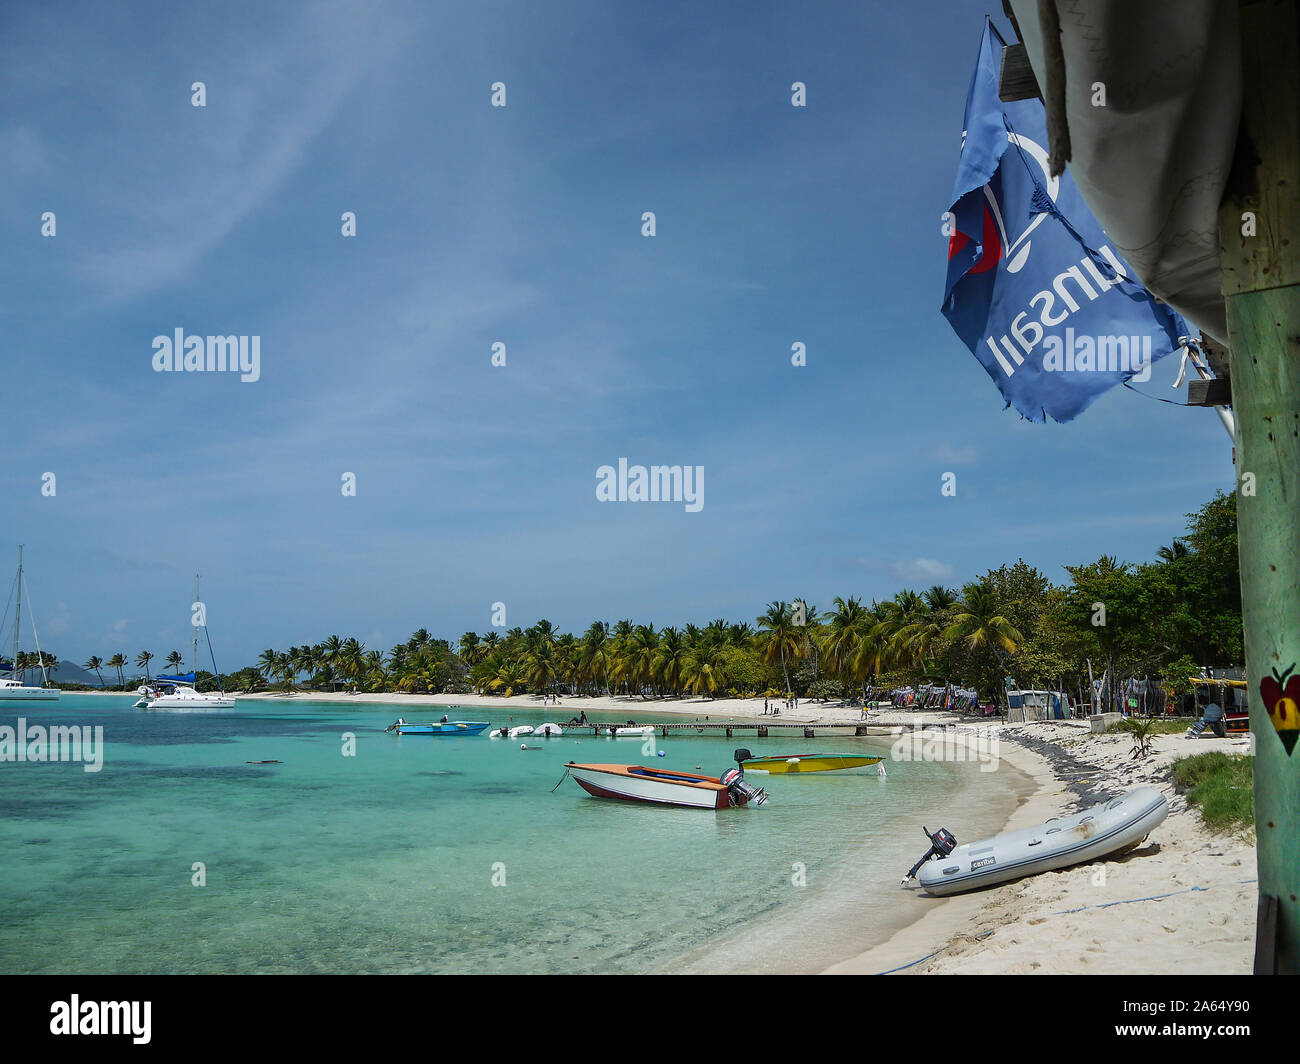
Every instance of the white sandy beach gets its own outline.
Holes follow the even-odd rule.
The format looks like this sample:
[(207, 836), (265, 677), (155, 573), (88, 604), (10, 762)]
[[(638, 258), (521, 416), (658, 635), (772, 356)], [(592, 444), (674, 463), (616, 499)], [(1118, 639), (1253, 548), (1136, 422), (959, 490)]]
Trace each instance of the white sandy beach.
[[(1075, 723), (1001, 725), (1001, 757), (1032, 775), (1040, 787), (1013, 815), (1007, 829), (1028, 827), (1074, 810), (1067, 785), (1085, 780), (1116, 792), (1149, 784), (1170, 796), (1170, 814), (1142, 846), (1119, 857), (936, 902), (933, 910), (883, 944), (829, 969), (828, 974), (867, 974), (900, 969), (908, 974), (954, 973), (967, 974), (1248, 974), (1252, 968), (1256, 896), (1256, 861), (1253, 840), (1211, 833), (1166, 778), (1169, 765), (1180, 755), (1217, 749), (1244, 754), (1249, 741), (1241, 738), (1187, 740), (1181, 735), (1156, 736), (1153, 754), (1137, 764), (1130, 758), (1131, 740), (1126, 734), (1093, 735)], [(1063, 776), (1047, 759), (1017, 744), (1017, 735), (1025, 733), (1057, 743), (1098, 769), (1080, 776)], [(962, 838), (958, 811), (947, 825)]]

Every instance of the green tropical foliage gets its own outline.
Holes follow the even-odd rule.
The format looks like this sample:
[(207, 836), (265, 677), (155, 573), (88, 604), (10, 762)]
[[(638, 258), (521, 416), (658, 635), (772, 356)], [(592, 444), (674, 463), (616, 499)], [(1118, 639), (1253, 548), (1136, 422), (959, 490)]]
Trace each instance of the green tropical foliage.
[[(357, 639), (333, 634), (314, 644), (263, 650), (255, 664), (223, 677), (226, 690), (398, 691), (420, 693), (619, 695), (643, 698), (754, 696), (860, 699), (869, 686), (944, 681), (976, 687), (986, 700), (998, 695), (1008, 674), (1021, 686), (1087, 691), (1089, 665), (1111, 685), (1124, 676), (1148, 676), (1177, 690), (1199, 664), (1235, 664), (1243, 661), (1240, 591), (1236, 562), (1235, 497), (1221, 493), (1189, 517), (1187, 531), (1148, 563), (1127, 563), (1110, 556), (1064, 568), (1066, 581), (1059, 585), (1023, 560), (990, 571), (959, 588), (904, 589), (883, 602), (836, 596), (823, 611), (808, 597), (772, 602), (751, 622), (722, 619), (658, 628), (646, 622), (594, 620), (581, 634), (562, 632), (546, 618), (528, 627), (462, 633), (454, 644), (422, 629), (386, 652), (368, 648)], [(118, 653), (105, 663), (121, 676), (127, 660)], [(134, 660), (147, 673), (152, 654), (143, 650)], [(18, 666), (33, 668), (34, 656), (23, 655)], [(181, 655), (173, 651), (166, 663), (177, 665)]]

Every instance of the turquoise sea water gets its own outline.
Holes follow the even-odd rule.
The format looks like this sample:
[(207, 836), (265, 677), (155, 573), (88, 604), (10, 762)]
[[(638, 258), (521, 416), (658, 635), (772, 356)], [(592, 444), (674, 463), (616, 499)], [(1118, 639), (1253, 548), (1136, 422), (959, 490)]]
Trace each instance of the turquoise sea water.
[[(474, 719), (527, 724), (556, 718), (539, 712), (287, 701), (244, 701), (235, 711), (161, 713), (131, 709), (135, 697), (72, 696), (54, 705), (0, 708), (0, 723), (103, 725), (106, 746), (102, 771), (87, 774), (79, 763), (0, 763), (0, 972), (455, 972), (813, 971), (869, 947), (934, 903), (898, 889), (899, 877), (926, 846), (920, 824), (949, 826), (965, 841), (999, 829), (1025, 786), (1010, 768), (982, 774), (974, 763), (890, 763), (886, 780), (870, 774), (751, 778), (772, 795), (764, 807), (721, 811), (662, 808), (590, 798), (570, 779), (552, 793), (567, 760), (636, 763), (720, 775), (737, 745), (762, 753), (862, 748), (868, 740), (690, 736), (654, 740), (664, 757), (646, 758), (639, 741), (565, 736), (524, 752), (519, 741), (388, 735), (382, 729), (393, 720)], [(195, 861), (205, 864), (206, 886), (191, 885)], [(356, 756), (343, 756), (345, 731), (356, 735)]]

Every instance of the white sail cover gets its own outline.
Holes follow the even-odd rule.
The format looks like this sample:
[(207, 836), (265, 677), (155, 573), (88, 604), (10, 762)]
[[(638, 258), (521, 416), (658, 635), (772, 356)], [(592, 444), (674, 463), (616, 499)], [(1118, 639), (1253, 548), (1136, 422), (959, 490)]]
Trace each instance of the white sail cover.
[[(1117, 249), (1150, 291), (1220, 343), (1228, 343), (1218, 250), (1218, 211), (1233, 158), (1242, 97), (1241, 59), (1236, 0), (1044, 0), (1054, 4), (1059, 19), (1065, 81), (1065, 109), (1071, 145), (1069, 168), (1084, 198)], [(1049, 82), (1039, 0), (1009, 0), (1044, 99)], [(1097, 83), (1104, 85), (1105, 106), (1094, 105)]]

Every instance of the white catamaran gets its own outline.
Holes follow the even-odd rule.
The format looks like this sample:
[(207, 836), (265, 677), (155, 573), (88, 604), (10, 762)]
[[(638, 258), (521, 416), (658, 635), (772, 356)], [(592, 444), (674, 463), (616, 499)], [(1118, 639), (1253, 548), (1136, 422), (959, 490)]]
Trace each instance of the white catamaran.
[[(24, 579), (22, 561), (22, 545), (18, 547), (18, 566), (14, 584), (14, 599), (13, 658), (7, 662), (0, 657), (0, 673), (8, 673), (7, 677), (0, 674), (0, 700), (13, 701), (57, 701), (60, 696), (59, 688), (48, 686), (50, 683), (44, 657), (41, 652), (33, 613), (32, 618), (33, 635), (37, 652), (37, 659), (42, 675), (42, 687), (26, 686), (19, 677), (19, 639)], [(31, 613), (29, 592), (29, 614)]]
[[(205, 710), (233, 708), (236, 703), (235, 696), (225, 694), (220, 674), (216, 665), (206, 621), (206, 612), (202, 611), (202, 624), (208, 643), (213, 673), (217, 680), (219, 690), (214, 692), (198, 692), (195, 686), (199, 624), (193, 627), (191, 671), (187, 674), (155, 676), (150, 684), (137, 688), (141, 698), (134, 704), (136, 708), (160, 710)], [(202, 608), (199, 596), (199, 577), (195, 576), (194, 608), (196, 618)]]

